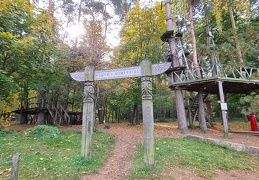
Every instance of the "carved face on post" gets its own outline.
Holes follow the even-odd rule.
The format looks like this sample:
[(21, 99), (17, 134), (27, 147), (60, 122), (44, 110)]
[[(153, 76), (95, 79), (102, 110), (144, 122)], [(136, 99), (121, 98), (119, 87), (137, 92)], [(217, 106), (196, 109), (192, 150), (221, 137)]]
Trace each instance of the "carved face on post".
[(83, 101), (86, 102), (93, 102), (94, 100), (94, 86), (93, 82), (85, 82), (84, 91), (84, 97)]
[(142, 77), (142, 98), (145, 99), (152, 99), (152, 80), (151, 82), (152, 78), (150, 77)]

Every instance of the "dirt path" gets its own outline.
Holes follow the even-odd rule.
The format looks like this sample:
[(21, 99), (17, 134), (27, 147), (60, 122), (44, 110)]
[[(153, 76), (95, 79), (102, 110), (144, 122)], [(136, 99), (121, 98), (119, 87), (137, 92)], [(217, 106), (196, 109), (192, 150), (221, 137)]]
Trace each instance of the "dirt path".
[[(117, 124), (112, 124), (109, 129), (102, 129), (105, 131), (114, 135), (115, 135), (116, 139), (115, 148), (112, 155), (104, 167), (100, 169), (98, 174), (87, 175), (82, 177), (81, 180), (115, 180), (124, 179), (127, 175), (129, 171), (132, 167), (131, 161), (136, 151), (136, 146), (137, 144), (142, 142), (143, 138), (138, 127), (128, 128), (126, 124), (116, 125)], [(104, 126), (102, 126), (98, 128), (102, 128)]]

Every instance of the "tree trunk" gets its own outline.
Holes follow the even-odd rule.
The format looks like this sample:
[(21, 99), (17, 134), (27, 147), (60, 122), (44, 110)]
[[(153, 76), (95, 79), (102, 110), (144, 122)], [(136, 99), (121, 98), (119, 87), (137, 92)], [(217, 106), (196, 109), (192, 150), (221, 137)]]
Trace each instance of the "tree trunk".
[(29, 92), (27, 84), (24, 84), (23, 89), (23, 91), (21, 93), (22, 98), (21, 102), (20, 117), (20, 124), (27, 124), (28, 122), (28, 116), (26, 115), (29, 115), (25, 112), (23, 111), (26, 110), (29, 108), (28, 100)]
[[(171, 114), (172, 114), (170, 118), (175, 119), (176, 117), (174, 104), (172, 104), (171, 109)], [(171, 97), (173, 95), (171, 91), (170, 93)]]
[(139, 123), (138, 111), (138, 107), (137, 104), (134, 104), (133, 108), (132, 119), (132, 125), (135, 125)]
[(106, 111), (107, 107), (108, 106), (104, 105), (103, 110), (104, 123), (105, 121), (106, 123), (107, 115), (107, 109)]
[(114, 115), (114, 111), (111, 111), (111, 116), (112, 114), (111, 121), (113, 124)]
[(37, 124), (41, 125), (45, 124), (45, 116), (44, 112), (40, 111), (38, 114), (37, 120)]
[(207, 1), (204, 5), (205, 19), (206, 38), (207, 46), (210, 49), (214, 48), (213, 49), (210, 53), (209, 56), (212, 63), (212, 75), (215, 76), (217, 75), (216, 67), (215, 50), (214, 44), (211, 44), (211, 43), (213, 40), (212, 34), (211, 36), (210, 34), (209, 21), (208, 14)]
[(190, 92), (190, 96), (188, 98), (188, 110), (189, 122), (189, 126), (192, 127), (193, 126), (193, 122), (191, 108), (191, 99), (190, 98), (192, 97), (192, 93), (194, 92)]
[[(201, 78), (201, 74), (200, 69), (198, 62), (197, 53), (196, 42), (196, 38), (194, 28), (193, 16), (194, 4), (194, 0), (191, 0), (190, 6), (190, 10), (189, 15), (190, 13), (190, 23), (191, 35), (193, 51), (193, 59), (196, 75), (200, 78)], [(200, 127), (202, 131), (202, 132), (206, 133), (207, 131), (207, 129), (205, 117), (205, 113), (203, 103), (203, 94), (202, 89), (199, 89), (198, 95), (199, 109), (199, 117)]]
[(212, 109), (211, 104), (209, 99), (206, 99), (205, 102), (205, 104), (207, 108), (208, 117), (208, 121), (211, 123), (214, 122), (213, 110)]
[(22, 108), (21, 110), (20, 117), (21, 115), (20, 120), (20, 124), (27, 124), (28, 122), (28, 115), (27, 117), (28, 114), (24, 112), (23, 112)]
[(200, 127), (203, 133), (207, 133), (207, 127), (206, 123), (205, 114), (203, 100), (203, 94), (201, 88), (200, 88), (198, 93), (199, 103), (199, 119)]
[(132, 111), (130, 106), (128, 109), (128, 119), (130, 124), (133, 124)]
[(111, 122), (110, 121), (110, 112), (108, 112), (108, 115), (106, 121), (107, 119), (107, 123)]
[[(188, 128), (186, 118), (185, 110), (184, 106), (184, 102), (181, 89), (176, 89), (175, 92), (176, 101), (177, 115), (178, 123), (178, 127), (181, 131), (186, 132), (188, 131)], [(166, 14), (167, 30), (170, 31), (174, 29), (173, 24), (171, 7), (170, 6), (170, 0), (164, 0), (165, 4)], [(179, 59), (177, 55), (175, 39), (173, 38), (169, 38), (168, 43), (169, 43), (169, 47), (171, 51), (172, 55), (172, 59), (173, 67), (178, 67), (179, 65)], [(173, 72), (172, 74), (171, 72), (172, 78), (172, 82), (177, 81), (178, 81), (178, 79)]]
[(188, 127), (186, 119), (185, 109), (184, 106), (184, 102), (181, 90), (175, 90), (176, 103), (177, 113), (178, 125), (178, 129), (179, 129), (184, 132), (187, 132), (188, 131)]
[(119, 121), (120, 118), (120, 109), (119, 107), (116, 111), (116, 120), (119, 124), (120, 120)]
[(136, 110), (136, 124), (140, 124), (139, 115), (139, 110), (137, 105)]
[(98, 107), (98, 118), (99, 122), (97, 123), (102, 124), (104, 123), (104, 121), (103, 110), (104, 109), (100, 107), (99, 109)]
[(46, 102), (46, 92), (45, 90), (41, 90), (40, 93), (39, 100), (39, 104), (40, 112), (38, 113), (37, 120), (37, 124), (45, 124), (45, 114), (43, 110), (46, 108), (45, 102), (46, 104), (45, 100)]
[(165, 118), (165, 110), (163, 106), (163, 104), (161, 104), (162, 108), (161, 106), (160, 113), (160, 118), (163, 119)]
[(233, 13), (232, 6), (231, 4), (227, 5), (229, 6), (228, 9), (229, 9), (230, 17), (231, 22), (233, 31), (234, 41), (235, 44), (237, 49), (238, 58), (240, 63), (242, 64), (243, 62), (242, 54), (240, 46), (238, 39), (237, 33), (237, 29), (236, 27)]
[(191, 0), (189, 11), (190, 23), (191, 38), (192, 42), (193, 56), (193, 61), (196, 74), (200, 79), (201, 77), (200, 69), (197, 56), (196, 39), (194, 26), (193, 17), (194, 4), (194, 0)]

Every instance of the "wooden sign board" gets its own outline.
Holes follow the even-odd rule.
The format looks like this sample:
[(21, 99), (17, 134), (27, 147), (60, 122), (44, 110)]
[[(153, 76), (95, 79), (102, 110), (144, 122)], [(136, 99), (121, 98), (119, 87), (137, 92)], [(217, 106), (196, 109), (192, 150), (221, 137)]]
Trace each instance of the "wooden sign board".
[[(133, 67), (119, 68), (114, 69), (96, 70), (94, 73), (94, 80), (105, 80), (114, 79), (125, 78), (140, 77), (141, 75), (141, 66), (137, 66)], [(163, 73), (170, 68), (171, 64), (172, 63), (161, 63), (159, 64), (153, 64), (152, 67), (152, 75), (157, 75)], [(73, 72), (75, 73), (70, 73), (71, 76), (74, 80), (79, 81), (84, 81), (84, 72)]]
[(137, 77), (141, 76), (141, 67), (139, 66), (135, 66), (137, 67), (132, 67), (122, 68), (114, 69), (100, 70), (96, 70), (94, 74), (94, 80), (102, 80), (115, 79), (124, 78)]

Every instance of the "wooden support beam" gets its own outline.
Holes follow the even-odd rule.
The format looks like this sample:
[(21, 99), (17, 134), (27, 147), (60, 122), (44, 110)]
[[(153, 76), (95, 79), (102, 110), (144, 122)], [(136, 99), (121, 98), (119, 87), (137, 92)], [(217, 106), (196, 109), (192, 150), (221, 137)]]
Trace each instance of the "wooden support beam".
[(229, 130), (229, 127), (227, 117), (227, 104), (225, 102), (224, 96), (223, 85), (222, 81), (218, 81), (219, 92), (220, 98), (220, 102), (222, 114), (223, 123), (224, 127), (224, 133), (227, 134), (228, 134)]

